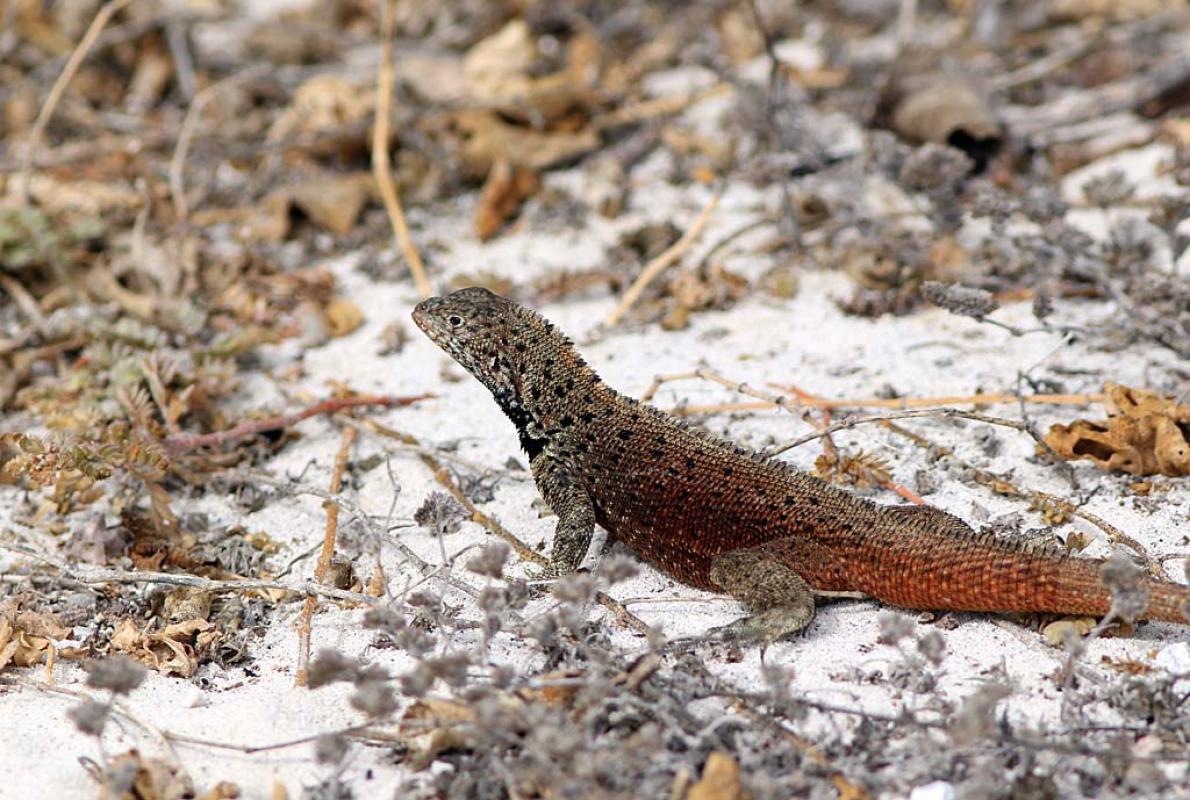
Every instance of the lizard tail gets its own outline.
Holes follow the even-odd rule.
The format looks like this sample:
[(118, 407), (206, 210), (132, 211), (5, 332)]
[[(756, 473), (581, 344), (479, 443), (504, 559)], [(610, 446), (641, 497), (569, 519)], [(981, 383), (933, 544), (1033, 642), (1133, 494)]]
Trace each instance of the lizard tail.
[[(1103, 617), (1112, 607), (1112, 593), (1103, 580), (1105, 561), (1073, 557), (1052, 550), (1032, 549), (977, 533), (956, 517), (928, 507), (897, 507), (897, 513), (918, 527), (918, 534), (888, 541), (885, 557), (890, 562), (884, 570), (865, 570), (860, 564), (851, 567), (867, 577), (863, 590), (874, 597), (906, 607), (972, 611), (1025, 612), (1035, 611)], [(1190, 586), (1145, 576), (1139, 586), (1147, 592), (1147, 607), (1139, 618), (1190, 624)]]
[[(1043, 609), (1059, 613), (1088, 613), (1100, 616), (1107, 614), (1112, 604), (1111, 591), (1105, 586), (1102, 577), (1105, 562), (1098, 560), (1068, 558), (1057, 560), (1052, 567), (1056, 573), (1051, 598), (1044, 598), (1041, 604), (1050, 607)], [(1138, 587), (1147, 592), (1147, 606), (1139, 618), (1186, 624), (1190, 624), (1190, 586), (1145, 576)]]

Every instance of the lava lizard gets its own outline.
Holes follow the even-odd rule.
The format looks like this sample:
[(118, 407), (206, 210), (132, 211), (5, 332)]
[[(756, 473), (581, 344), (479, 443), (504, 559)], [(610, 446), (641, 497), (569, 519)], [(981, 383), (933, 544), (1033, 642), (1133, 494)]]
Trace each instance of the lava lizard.
[[(728, 633), (769, 643), (802, 630), (813, 618), (815, 593), (858, 593), (900, 606), (923, 609), (1106, 615), (1113, 602), (1101, 579), (1102, 561), (1072, 557), (1053, 547), (1028, 545), (975, 531), (956, 516), (928, 506), (887, 506), (861, 499), (795, 468), (690, 429), (678, 420), (607, 387), (557, 328), (540, 315), (484, 289), (470, 288), (420, 302), (412, 314), (417, 325), (438, 345), (485, 385), (516, 427), (538, 489), (558, 517), (549, 571), (558, 575), (576, 570), (587, 552), (596, 524), (667, 574), (692, 587), (731, 594), (755, 613), (730, 626)], [(1189, 586), (1147, 577), (1141, 583), (1149, 598), (1143, 617), (1186, 623), (1190, 600)]]

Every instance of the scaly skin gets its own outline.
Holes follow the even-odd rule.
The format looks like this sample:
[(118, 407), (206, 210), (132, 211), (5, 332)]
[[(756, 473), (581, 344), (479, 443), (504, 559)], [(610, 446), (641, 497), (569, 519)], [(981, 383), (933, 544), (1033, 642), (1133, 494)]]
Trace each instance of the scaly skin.
[[(909, 608), (1002, 612), (1040, 611), (1103, 616), (1111, 606), (1111, 594), (1099, 580), (1103, 562), (1071, 557), (1054, 549), (1031, 547), (976, 532), (958, 518), (932, 507), (879, 505), (851, 495), (811, 475), (686, 428), (681, 422), (606, 387), (557, 328), (539, 315), (483, 289), (471, 288), (419, 303), (412, 317), (428, 336), (485, 385), (517, 428), (539, 490), (559, 517), (550, 566), (558, 574), (574, 571), (585, 555), (596, 523), (662, 571), (691, 586), (732, 594), (758, 613), (732, 626), (731, 633), (771, 641), (798, 631), (813, 619), (813, 592), (855, 592)], [(1186, 623), (1190, 587), (1145, 578), (1149, 601), (1145, 617)]]

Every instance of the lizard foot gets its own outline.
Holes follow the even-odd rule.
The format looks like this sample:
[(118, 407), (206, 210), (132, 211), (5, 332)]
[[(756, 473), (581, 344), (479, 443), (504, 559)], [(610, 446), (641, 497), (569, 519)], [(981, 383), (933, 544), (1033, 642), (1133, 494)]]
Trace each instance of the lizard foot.
[(776, 641), (789, 637), (805, 628), (814, 619), (815, 601), (811, 587), (794, 569), (765, 546), (722, 554), (713, 561), (710, 578), (726, 591), (753, 609), (757, 613), (715, 630), (724, 639), (760, 644), (764, 648)]
[(710, 636), (745, 644), (758, 644), (765, 648), (774, 643), (794, 636), (810, 624), (814, 616), (813, 603), (774, 607), (709, 631)]

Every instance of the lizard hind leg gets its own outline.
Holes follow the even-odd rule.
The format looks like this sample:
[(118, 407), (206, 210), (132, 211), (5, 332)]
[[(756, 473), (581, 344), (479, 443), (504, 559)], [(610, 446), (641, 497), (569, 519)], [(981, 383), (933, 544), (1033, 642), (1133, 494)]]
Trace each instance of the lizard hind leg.
[(755, 613), (714, 631), (725, 638), (754, 642), (766, 647), (774, 642), (793, 636), (809, 625), (813, 619), (815, 611), (814, 596), (810, 586), (795, 570), (771, 552), (762, 547), (729, 552), (714, 558), (709, 578), (726, 592), (746, 605)]

